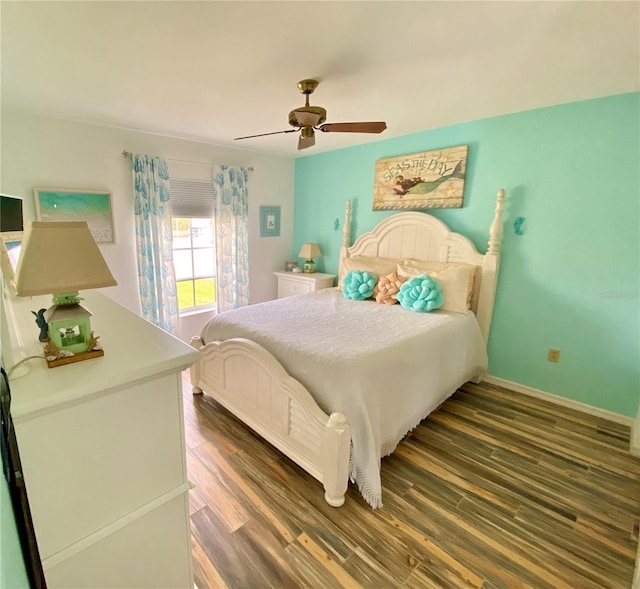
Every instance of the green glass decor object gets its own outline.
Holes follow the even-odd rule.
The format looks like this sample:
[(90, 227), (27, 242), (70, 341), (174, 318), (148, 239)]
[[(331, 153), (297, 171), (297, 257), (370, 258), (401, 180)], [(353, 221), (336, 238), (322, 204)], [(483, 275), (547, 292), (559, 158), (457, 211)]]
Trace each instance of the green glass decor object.
[(89, 351), (88, 345), (91, 337), (91, 329), (90, 318), (92, 314), (90, 311), (78, 304), (73, 305), (51, 306), (44, 315), (49, 326), (49, 338), (59, 349), (77, 353)]

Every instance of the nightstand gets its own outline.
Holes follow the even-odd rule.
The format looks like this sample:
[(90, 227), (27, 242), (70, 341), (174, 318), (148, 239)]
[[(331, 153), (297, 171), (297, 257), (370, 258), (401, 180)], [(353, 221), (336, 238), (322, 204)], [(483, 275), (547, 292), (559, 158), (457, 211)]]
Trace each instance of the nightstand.
[(308, 293), (332, 287), (336, 275), (315, 272), (308, 274), (304, 273), (282, 272), (273, 272), (278, 280), (278, 299), (295, 295)]

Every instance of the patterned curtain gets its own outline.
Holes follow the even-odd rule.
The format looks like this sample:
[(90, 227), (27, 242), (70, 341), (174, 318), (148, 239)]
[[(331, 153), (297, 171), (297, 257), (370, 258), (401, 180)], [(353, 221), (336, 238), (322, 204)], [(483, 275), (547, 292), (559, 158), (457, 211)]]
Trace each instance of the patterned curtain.
[(247, 305), (249, 301), (248, 230), (248, 170), (244, 168), (235, 168), (224, 165), (214, 166), (213, 175), (215, 203), (217, 286), (217, 303), (219, 312)]
[(138, 276), (142, 313), (143, 317), (168, 332), (178, 336), (178, 310), (172, 244), (172, 224), (170, 206), (169, 176), (167, 162), (161, 158), (137, 154), (133, 154), (132, 159)]

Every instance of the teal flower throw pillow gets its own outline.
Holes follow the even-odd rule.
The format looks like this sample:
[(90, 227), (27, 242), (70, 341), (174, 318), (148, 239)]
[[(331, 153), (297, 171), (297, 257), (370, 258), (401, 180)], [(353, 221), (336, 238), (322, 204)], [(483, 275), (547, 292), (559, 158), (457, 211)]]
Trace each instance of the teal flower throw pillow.
[(342, 285), (342, 290), (345, 298), (356, 300), (364, 300), (372, 297), (374, 293), (374, 289), (377, 282), (377, 276), (370, 272), (358, 270), (350, 270), (343, 278)]
[(397, 298), (403, 308), (418, 312), (428, 312), (437, 309), (443, 305), (444, 299), (441, 290), (441, 284), (426, 274), (411, 278), (401, 286)]

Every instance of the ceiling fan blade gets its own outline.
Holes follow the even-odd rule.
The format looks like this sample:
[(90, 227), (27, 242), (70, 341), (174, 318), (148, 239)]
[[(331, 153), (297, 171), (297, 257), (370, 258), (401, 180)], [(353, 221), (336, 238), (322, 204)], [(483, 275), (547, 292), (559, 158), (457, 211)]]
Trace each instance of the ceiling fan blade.
[(298, 150), (300, 150), (311, 147), (315, 145), (315, 136), (316, 135), (312, 134), (308, 136), (304, 136), (301, 134), (299, 138), (298, 145)]
[(299, 126), (303, 127), (307, 126), (314, 127), (320, 122), (321, 115), (317, 113), (309, 112), (302, 110), (294, 110), (295, 117), (297, 122)]
[(363, 133), (380, 133), (387, 128), (386, 122), (351, 122), (349, 123), (331, 123), (322, 125), (317, 128), (323, 132), (340, 132)]
[(299, 129), (291, 129), (289, 130), (280, 131), (276, 132), (266, 133), (254, 135), (235, 138), (234, 139), (234, 140), (238, 140), (252, 138), (278, 134), (295, 132)]

